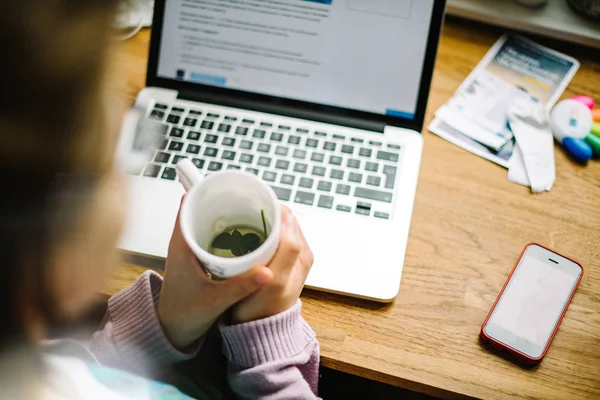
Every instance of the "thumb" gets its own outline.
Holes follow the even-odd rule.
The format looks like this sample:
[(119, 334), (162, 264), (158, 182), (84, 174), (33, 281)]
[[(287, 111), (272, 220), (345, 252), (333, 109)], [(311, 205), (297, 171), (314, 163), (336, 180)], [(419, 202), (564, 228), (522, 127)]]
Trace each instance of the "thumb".
[(236, 303), (255, 292), (269, 282), (273, 277), (272, 269), (262, 266), (260, 267), (256, 267), (244, 273), (228, 279), (222, 287), (222, 293), (221, 297), (226, 301), (232, 305)]

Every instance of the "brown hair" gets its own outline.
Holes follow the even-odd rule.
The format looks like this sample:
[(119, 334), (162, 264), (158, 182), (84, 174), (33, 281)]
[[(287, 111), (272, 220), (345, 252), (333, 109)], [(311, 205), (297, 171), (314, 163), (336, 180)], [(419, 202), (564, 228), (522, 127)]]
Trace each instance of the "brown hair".
[[(93, 185), (93, 178), (110, 168), (110, 153), (99, 150), (106, 148), (105, 122), (100, 92), (106, 63), (111, 23), (118, 0), (23, 0), (0, 2), (0, 167), (2, 194), (0, 198), (0, 246), (2, 278), (0, 282), (0, 346), (6, 347), (11, 342), (22, 339), (25, 334), (23, 307), (27, 303), (48, 315), (52, 314), (52, 301), (45, 283), (44, 260), (56, 233), (55, 224), (58, 207), (65, 209), (65, 193), (87, 192)], [(69, 206), (68, 213), (61, 214), (61, 224), (72, 224), (78, 208)]]

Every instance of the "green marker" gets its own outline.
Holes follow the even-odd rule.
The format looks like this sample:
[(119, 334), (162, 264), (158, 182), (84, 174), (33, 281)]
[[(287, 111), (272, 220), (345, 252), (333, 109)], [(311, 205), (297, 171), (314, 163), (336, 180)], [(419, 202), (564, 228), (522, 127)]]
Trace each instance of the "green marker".
[(596, 158), (600, 158), (600, 136), (595, 136), (597, 135), (591, 133), (587, 135), (585, 139), (592, 149), (593, 155)]
[(595, 135), (596, 137), (600, 137), (600, 122), (596, 122), (592, 124), (591, 133)]

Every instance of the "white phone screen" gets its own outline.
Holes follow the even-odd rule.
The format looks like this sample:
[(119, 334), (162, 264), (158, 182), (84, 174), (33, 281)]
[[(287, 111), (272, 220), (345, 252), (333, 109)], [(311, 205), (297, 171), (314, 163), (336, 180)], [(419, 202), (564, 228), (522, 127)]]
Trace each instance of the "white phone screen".
[[(532, 344), (531, 349), (537, 348), (542, 349), (548, 341), (565, 307), (579, 277), (579, 273), (570, 265), (566, 266), (549, 261), (547, 256), (543, 262), (538, 255), (531, 255), (527, 250), (521, 260), (489, 320), (488, 325), (495, 325), (515, 336), (514, 342)], [(554, 254), (547, 251), (548, 256)], [(542, 249), (538, 245), (536, 249)]]

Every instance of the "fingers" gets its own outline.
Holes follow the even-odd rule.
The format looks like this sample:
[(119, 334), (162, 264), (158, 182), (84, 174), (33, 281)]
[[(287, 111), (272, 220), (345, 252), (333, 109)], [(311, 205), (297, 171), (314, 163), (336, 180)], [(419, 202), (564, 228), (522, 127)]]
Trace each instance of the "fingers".
[(250, 295), (268, 283), (273, 277), (273, 271), (266, 267), (256, 267), (240, 275), (235, 276), (217, 285), (220, 291), (219, 296), (224, 303), (228, 304), (227, 308)]
[(275, 272), (279, 272), (291, 269), (295, 263), (301, 251), (301, 247), (300, 238), (298, 234), (298, 225), (296, 219), (289, 208), (286, 207), (282, 207), (282, 223), (279, 246), (275, 255), (269, 265)]

